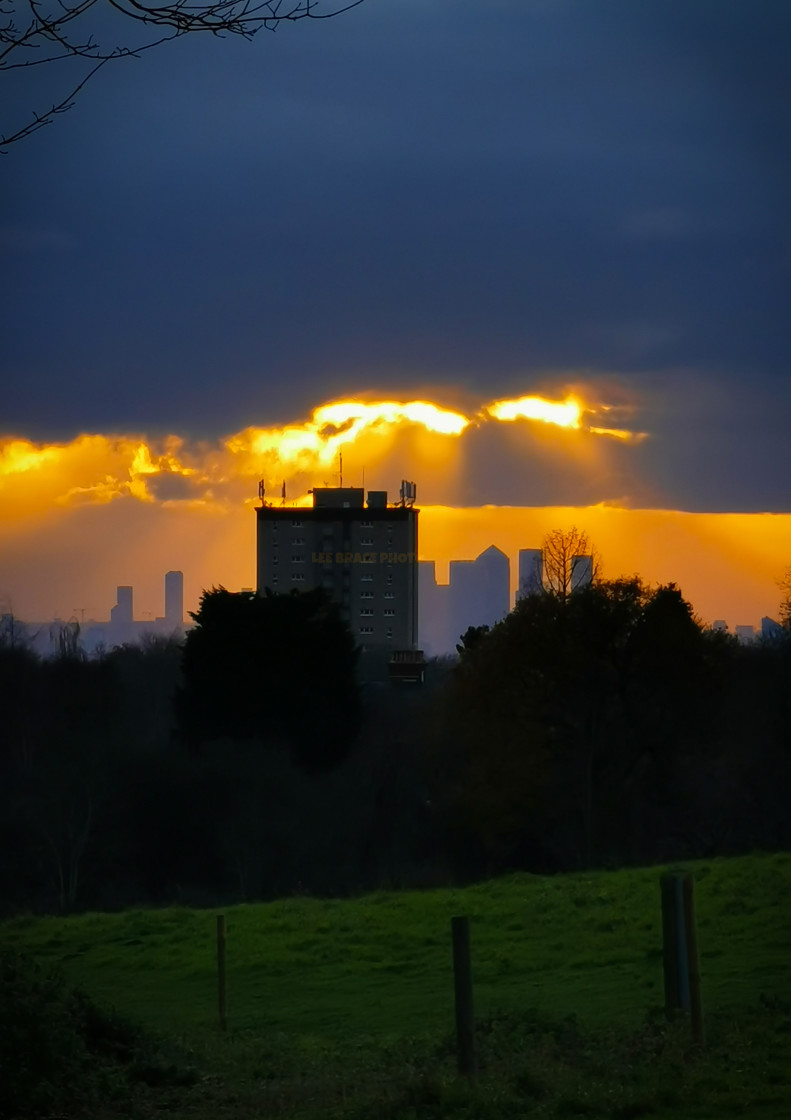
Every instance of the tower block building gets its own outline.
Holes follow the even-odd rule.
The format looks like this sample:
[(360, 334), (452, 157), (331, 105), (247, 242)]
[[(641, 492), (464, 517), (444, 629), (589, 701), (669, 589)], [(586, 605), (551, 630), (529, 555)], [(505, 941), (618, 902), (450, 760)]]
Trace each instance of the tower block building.
[(367, 491), (367, 502), (363, 487), (314, 488), (312, 507), (287, 507), (266, 502), (261, 488), (262, 505), (257, 508), (257, 593), (262, 594), (268, 589), (277, 594), (323, 587), (337, 604), (365, 655), (375, 653), (408, 663), (410, 658), (401, 656), (416, 650), (418, 634), (418, 509), (414, 508), (415, 483), (402, 482), (399, 502), (389, 505), (387, 491)]

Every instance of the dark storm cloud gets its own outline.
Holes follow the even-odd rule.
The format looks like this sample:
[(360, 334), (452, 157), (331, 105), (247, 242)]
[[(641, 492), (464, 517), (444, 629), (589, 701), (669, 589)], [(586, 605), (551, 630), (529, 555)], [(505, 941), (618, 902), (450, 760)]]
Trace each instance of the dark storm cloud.
[[(787, 395), (789, 7), (784, 3), (726, 6), (713, 2), (399, 2), (370, 1), (337, 20), (299, 24), (250, 43), (184, 41), (104, 74), (69, 115), (5, 158), (8, 228), (48, 232), (51, 244), (4, 243), (6, 336), (3, 357), (5, 427), (33, 436), (110, 428), (171, 429), (207, 435), (296, 418), (324, 399), (365, 390), (404, 395), (428, 385), (488, 400), (587, 376), (613, 375), (646, 402), (655, 437), (639, 450), (646, 493), (661, 493), (677, 505), (764, 508), (784, 499), (774, 465), (783, 455)], [(745, 426), (743, 400), (765, 402)], [(713, 392), (718, 407), (696, 406)], [(683, 410), (691, 400), (698, 428)]]
[(190, 477), (178, 474), (166, 472), (158, 475), (152, 475), (146, 479), (146, 488), (153, 497), (162, 502), (192, 500), (203, 497), (207, 489), (205, 481), (197, 481)]

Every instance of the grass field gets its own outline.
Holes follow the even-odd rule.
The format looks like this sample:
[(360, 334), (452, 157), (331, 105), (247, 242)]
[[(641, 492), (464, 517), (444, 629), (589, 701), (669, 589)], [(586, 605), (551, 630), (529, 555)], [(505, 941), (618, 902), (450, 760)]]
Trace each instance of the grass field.
[[(791, 1112), (791, 854), (773, 854), (687, 864), (694, 874), (704, 1007), (707, 1017), (708, 1051), (700, 1055), (690, 1043), (687, 1023), (664, 1023), (658, 868), (544, 877), (516, 874), (463, 889), (376, 893), (354, 900), (293, 899), (226, 909), (229, 1031), (223, 1036), (216, 1027), (215, 912), (176, 908), (57, 918), (19, 917), (0, 925), (0, 937), (45, 964), (56, 965), (93, 997), (176, 1042), (180, 1056), (200, 1072), (195, 1084), (150, 1099), (150, 1108), (185, 1117), (336, 1116), (345, 1120), (588, 1115), (624, 1120), (631, 1116), (715, 1118), (742, 1115), (788, 1120)], [(454, 914), (469, 914), (481, 1074), (476, 1086), (455, 1078), (450, 920)]]

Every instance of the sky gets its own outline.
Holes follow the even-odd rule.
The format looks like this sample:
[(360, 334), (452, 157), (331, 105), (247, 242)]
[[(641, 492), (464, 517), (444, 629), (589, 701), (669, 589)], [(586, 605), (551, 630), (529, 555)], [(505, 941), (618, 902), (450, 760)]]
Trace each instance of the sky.
[[(135, 583), (154, 614), (163, 571), (181, 566), (194, 599), (202, 585), (252, 583), (256, 478), (301, 500), (311, 485), (333, 480), (340, 444), (350, 473), (393, 492), (403, 476), (417, 480), (425, 557), (473, 556), (490, 542), (510, 550), (538, 545), (544, 532), (576, 522), (599, 537), (606, 575), (639, 570), (650, 580), (677, 579), (702, 615), (742, 624), (777, 611), (777, 579), (791, 562), (790, 319), (791, 7), (783, 0), (644, 0), (367, 0), (337, 18), (294, 23), (246, 40), (188, 38), (107, 66), (83, 89), (74, 108), (0, 158), (0, 597), (22, 616), (70, 613), (79, 602), (106, 618), (116, 583)], [(382, 413), (345, 441), (315, 418), (317, 408), (337, 402), (428, 402), (467, 421), (458, 433), (434, 430), (411, 412)], [(7, 76), (0, 133), (55, 96), (61, 76), (43, 67)], [(497, 419), (488, 406), (534, 396), (581, 405), (576, 425), (531, 418)], [(132, 43), (136, 32), (101, 14), (95, 32)], [(295, 430), (314, 443), (300, 462), (292, 454)]]

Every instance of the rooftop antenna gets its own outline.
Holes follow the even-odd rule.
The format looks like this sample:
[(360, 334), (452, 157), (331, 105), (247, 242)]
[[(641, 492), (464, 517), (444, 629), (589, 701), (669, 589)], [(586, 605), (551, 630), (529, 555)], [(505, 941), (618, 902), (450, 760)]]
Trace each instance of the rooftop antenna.
[(265, 504), (265, 489), (264, 480), (260, 479), (258, 486), (258, 495), (262, 508)]
[(286, 483), (284, 479), (282, 483), (281, 498), (281, 506), (285, 506), (286, 498)]
[(339, 484), (340, 488), (343, 488), (343, 469), (342, 454), (342, 450), (339, 450)]

